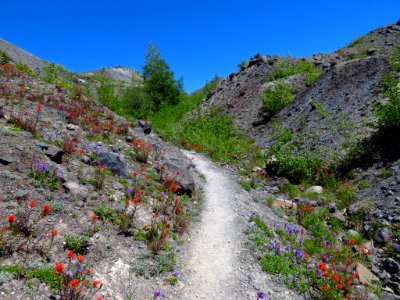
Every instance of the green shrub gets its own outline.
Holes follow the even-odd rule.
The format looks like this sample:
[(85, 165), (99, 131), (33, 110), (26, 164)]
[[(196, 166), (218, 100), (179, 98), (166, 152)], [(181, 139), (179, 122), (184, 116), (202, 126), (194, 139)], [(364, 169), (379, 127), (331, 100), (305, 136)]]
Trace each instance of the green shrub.
[(82, 254), (86, 252), (87, 248), (89, 245), (89, 237), (86, 235), (66, 235), (64, 238), (66, 245), (67, 250), (72, 250), (76, 253), (78, 253)]
[(11, 60), (11, 59), (6, 51), (2, 50), (0, 50), (0, 64), (7, 64), (12, 61)]
[(109, 221), (113, 221), (116, 217), (116, 213), (114, 209), (106, 207), (105, 205), (101, 204), (99, 207), (93, 210), (94, 214), (97, 215), (102, 222)]
[(294, 96), (292, 87), (290, 85), (279, 82), (273, 87), (267, 89), (263, 93), (262, 101), (263, 105), (263, 109), (267, 112), (269, 117), (271, 117), (277, 113), (291, 102), (294, 100), (295, 96)]
[(398, 87), (399, 81), (397, 72), (400, 72), (400, 45), (393, 50), (389, 56), (389, 67), (387, 71), (382, 75), (380, 84), (383, 95), (389, 100), (386, 104), (382, 104), (378, 103), (375, 107), (375, 114), (378, 118), (378, 123), (379, 127), (385, 130), (398, 130), (400, 127), (400, 88)]
[(20, 71), (22, 71), (30, 76), (35, 76), (35, 72), (30, 68), (29, 67), (29, 66), (21, 62), (18, 62), (15, 64), (15, 68)]
[(289, 197), (293, 198), (299, 196), (300, 192), (300, 191), (297, 186), (289, 183), (287, 184), (282, 184), (279, 188), (280, 192), (287, 193), (288, 193)]
[(296, 74), (305, 74), (306, 78), (306, 85), (308, 86), (315, 82), (321, 74), (321, 70), (315, 66), (312, 62), (299, 61), (295, 61), (288, 56), (288, 57), (280, 59), (274, 66), (272, 73), (268, 78), (268, 81), (271, 81), (283, 78), (287, 78), (289, 76)]
[(393, 174), (391, 170), (389, 169), (384, 169), (379, 175), (380, 178), (386, 179), (392, 176)]

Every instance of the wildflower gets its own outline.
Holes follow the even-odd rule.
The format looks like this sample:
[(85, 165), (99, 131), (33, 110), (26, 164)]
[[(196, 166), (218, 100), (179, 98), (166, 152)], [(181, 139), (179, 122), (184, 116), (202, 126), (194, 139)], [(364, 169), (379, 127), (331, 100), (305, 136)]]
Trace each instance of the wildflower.
[(339, 275), (338, 274), (334, 274), (332, 277), (333, 280), (337, 282), (339, 282)]
[(99, 217), (98, 216), (94, 214), (93, 216), (92, 214), (92, 218), (91, 216), (92, 220), (97, 221), (95, 220), (99, 220)]
[(96, 288), (99, 286), (99, 281), (95, 280), (92, 282), (93, 287)]
[(80, 255), (77, 257), (77, 260), (80, 262), (78, 263), (82, 263), (84, 260), (84, 256)]
[(295, 274), (293, 277), (293, 281), (296, 282), (298, 281), (298, 276)]
[(72, 271), (68, 270), (70, 271), (67, 271), (66, 275), (68, 275), (66, 276), (72, 278), (73, 276), (73, 275)]
[(340, 283), (339, 283), (335, 286), (339, 289), (342, 289), (343, 287), (344, 286)]
[(75, 255), (75, 253), (71, 250), (70, 249), (67, 253), (67, 257), (70, 259), (73, 259)]
[(322, 271), (326, 271), (327, 267), (326, 269), (326, 265), (321, 262), (319, 263), (319, 267)]
[(58, 233), (59, 232), (55, 229), (52, 229), (51, 232), (51, 234), (53, 237), (57, 235)]
[(173, 276), (178, 277), (180, 276), (180, 272), (177, 270), (173, 272)]
[(8, 216), (8, 220), (10, 224), (11, 223), (15, 222), (16, 218), (15, 216), (11, 214), (11, 215)]
[(42, 110), (42, 106), (43, 105), (39, 104), (36, 106), (36, 110), (39, 112), (43, 111)]
[(37, 206), (37, 203), (33, 201), (32, 202), (31, 201), (29, 205), (32, 209), (33, 208)]
[(79, 284), (79, 280), (75, 279), (73, 279), (69, 284), (71, 288), (76, 288)]
[(257, 300), (262, 299), (266, 298), (265, 297), (265, 293), (261, 291), (260, 290), (257, 294)]
[(50, 205), (47, 204), (43, 206), (43, 212), (42, 210), (44, 216), (45, 215), (46, 215), (50, 213)]
[(157, 299), (160, 295), (161, 297), (162, 292), (161, 294), (161, 290), (156, 290), (154, 293), (154, 299)]
[(146, 230), (148, 229), (148, 225), (146, 224), (142, 227)]
[(57, 263), (56, 261), (55, 266), (54, 274), (60, 274), (64, 273), (64, 267), (62, 263), (58, 262)]

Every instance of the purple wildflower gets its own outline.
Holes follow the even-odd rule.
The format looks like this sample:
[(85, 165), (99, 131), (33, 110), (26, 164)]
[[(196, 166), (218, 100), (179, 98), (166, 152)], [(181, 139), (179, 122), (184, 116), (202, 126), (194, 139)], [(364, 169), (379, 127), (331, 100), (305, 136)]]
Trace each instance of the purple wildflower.
[(73, 275), (72, 271), (69, 270), (66, 275), (68, 276), (66, 277), (72, 278), (73, 276)]
[(265, 297), (265, 293), (261, 291), (260, 290), (257, 294), (257, 300), (262, 299), (266, 298)]
[(160, 296), (161, 296), (162, 293), (161, 290), (156, 290), (154, 293), (154, 298), (152, 299), (156, 299)]

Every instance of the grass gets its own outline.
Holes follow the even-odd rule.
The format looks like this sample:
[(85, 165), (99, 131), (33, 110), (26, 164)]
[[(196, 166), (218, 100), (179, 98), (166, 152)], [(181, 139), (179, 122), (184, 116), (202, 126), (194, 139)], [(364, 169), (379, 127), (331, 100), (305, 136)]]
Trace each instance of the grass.
[(61, 283), (60, 276), (54, 274), (54, 268), (52, 267), (41, 267), (43, 268), (38, 268), (29, 270), (26, 272), (25, 277), (28, 280), (33, 278), (37, 278), (38, 279), (42, 282), (47, 284), (48, 285), (53, 289), (60, 289), (61, 287)]
[(67, 235), (63, 237), (66, 245), (65, 244), (66, 249), (71, 250), (73, 250), (75, 253), (84, 254), (89, 244), (89, 237), (86, 235)]
[(392, 176), (393, 174), (391, 170), (389, 169), (384, 169), (378, 176), (383, 179), (386, 179)]

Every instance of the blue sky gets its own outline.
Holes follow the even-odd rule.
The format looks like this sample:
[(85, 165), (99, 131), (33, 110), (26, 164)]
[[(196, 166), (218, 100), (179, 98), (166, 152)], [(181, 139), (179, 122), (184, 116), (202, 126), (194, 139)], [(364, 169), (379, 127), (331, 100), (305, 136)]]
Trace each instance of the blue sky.
[(150, 40), (154, 43), (177, 77), (184, 77), (185, 91), (193, 91), (217, 74), (224, 77), (235, 71), (239, 63), (257, 53), (299, 56), (306, 56), (320, 52), (330, 52), (345, 45), (353, 39), (377, 27), (397, 22), (400, 17), (400, 0), (363, 1), (339, 0), (332, 1), (326, 0), (316, 1), (304, 0), (268, 1), (183, 0), (167, 1), (128, 1), (54, 0), (50, 1), (2, 0), (0, 5), (3, 12), (0, 21), (0, 37), (7, 40), (44, 59), (64, 65), (68, 69), (79, 72), (110, 66), (122, 65), (140, 70), (144, 63), (144, 52)]

